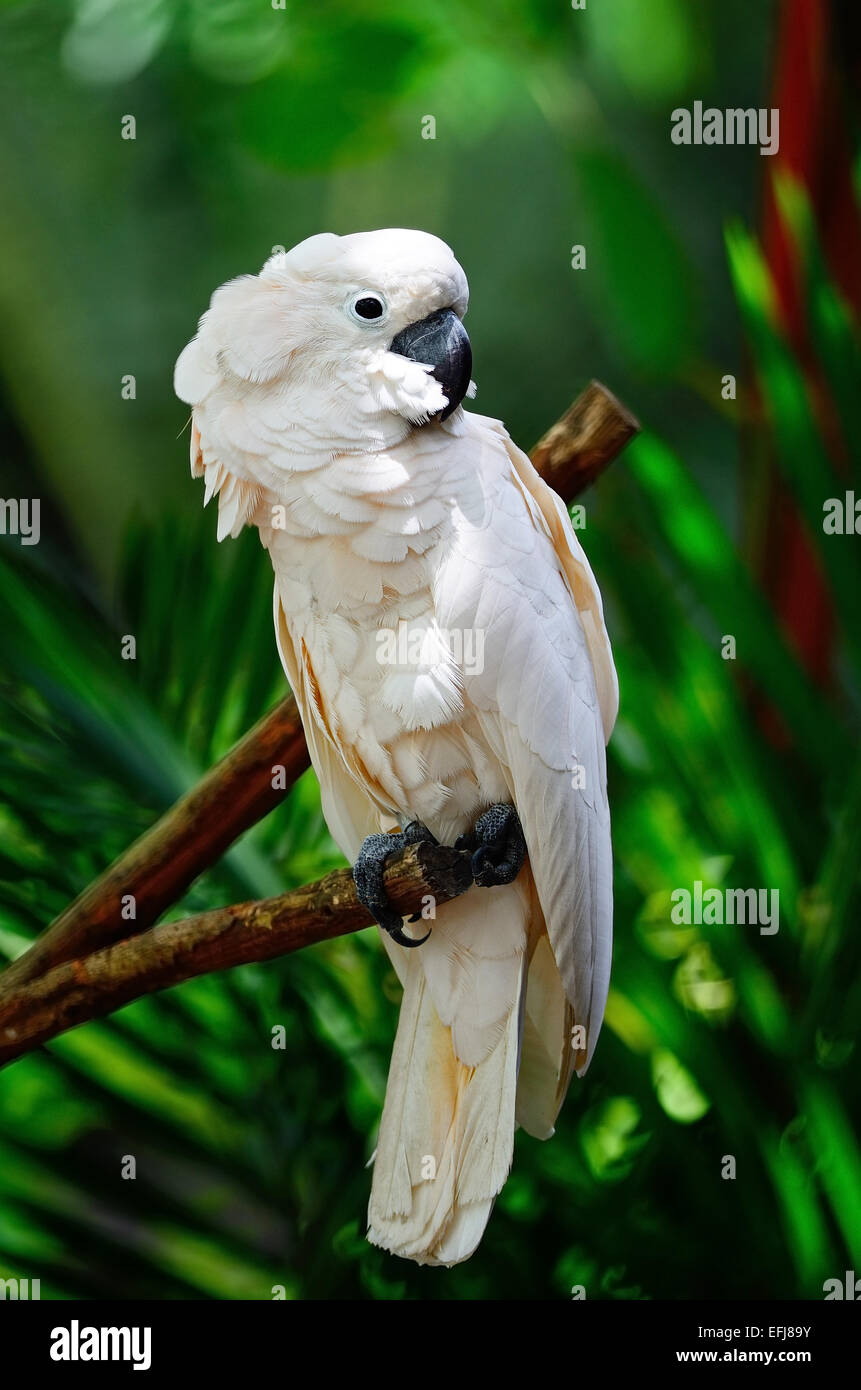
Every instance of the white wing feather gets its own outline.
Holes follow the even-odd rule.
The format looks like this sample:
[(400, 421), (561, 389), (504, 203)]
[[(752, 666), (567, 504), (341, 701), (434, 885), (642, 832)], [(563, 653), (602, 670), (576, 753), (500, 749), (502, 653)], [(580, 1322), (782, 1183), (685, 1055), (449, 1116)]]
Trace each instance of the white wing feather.
[(467, 677), (466, 698), (478, 713), (483, 734), (501, 764), (524, 829), (536, 888), (559, 972), (577, 1024), (586, 1029), (586, 1046), (576, 1054), (581, 1074), (592, 1057), (607, 999), (612, 939), (612, 862), (604, 742), (617, 712), (617, 684), (596, 586), (562, 504), (538, 478), (527, 459), (516, 450), (500, 424), (469, 415), (484, 483), (485, 507), (460, 518), (457, 538), (438, 571), (435, 599), (439, 624), (452, 630), (477, 629), (484, 632), (485, 666)]

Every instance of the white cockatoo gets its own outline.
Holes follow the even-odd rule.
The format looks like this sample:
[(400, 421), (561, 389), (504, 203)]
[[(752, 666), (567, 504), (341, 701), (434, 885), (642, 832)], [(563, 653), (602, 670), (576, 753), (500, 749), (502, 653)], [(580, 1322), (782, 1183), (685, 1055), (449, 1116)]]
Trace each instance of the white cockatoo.
[[(368, 1218), (371, 1242), (423, 1264), (453, 1265), (474, 1252), (511, 1166), (515, 1127), (549, 1138), (573, 1070), (585, 1072), (597, 1040), (609, 987), (612, 924), (612, 874), (605, 749), (617, 712), (618, 688), (598, 588), (564, 506), (497, 421), (462, 409), (470, 389), (471, 351), (463, 325), (468, 281), (447, 244), (421, 231), (394, 229), (348, 235), (317, 234), (218, 289), (175, 369), (176, 394), (192, 407), (191, 473), (205, 480), (205, 501), (218, 494), (218, 539), (255, 524), (275, 570), (274, 615), (279, 654), (301, 714), (328, 827), (355, 870), (360, 895), (373, 911), (404, 991), (376, 1150)], [(476, 884), (416, 928), (395, 917), (380, 886), (383, 856), (422, 834), (470, 848)]]

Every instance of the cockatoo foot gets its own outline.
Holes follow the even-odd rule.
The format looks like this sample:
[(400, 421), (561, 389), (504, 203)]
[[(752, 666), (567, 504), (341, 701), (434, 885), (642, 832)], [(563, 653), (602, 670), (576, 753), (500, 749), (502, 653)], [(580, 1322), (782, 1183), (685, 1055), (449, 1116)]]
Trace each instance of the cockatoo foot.
[(372, 834), (364, 840), (352, 872), (359, 899), (383, 929), (399, 944), (405, 947), (417, 947), (429, 938), (430, 932), (419, 938), (407, 937), (403, 931), (403, 919), (390, 903), (383, 884), (383, 874), (387, 859), (412, 844), (420, 842), (438, 843), (431, 832), (419, 822), (410, 822), (402, 832)]
[(514, 806), (507, 804), (495, 804), (479, 817), (472, 832), (459, 837), (455, 844), (455, 849), (472, 851), (471, 867), (474, 881), (478, 886), (488, 887), (511, 883), (518, 875), (526, 856), (526, 844), (518, 814)]

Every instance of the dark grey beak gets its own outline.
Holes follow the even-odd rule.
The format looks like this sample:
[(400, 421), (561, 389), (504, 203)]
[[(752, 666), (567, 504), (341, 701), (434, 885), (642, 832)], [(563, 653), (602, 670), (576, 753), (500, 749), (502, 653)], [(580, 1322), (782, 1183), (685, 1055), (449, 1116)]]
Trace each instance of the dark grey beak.
[(465, 397), (471, 379), (472, 353), (469, 338), (458, 315), (450, 307), (436, 311), (425, 318), (410, 325), (397, 334), (390, 345), (390, 351), (415, 361), (433, 366), (433, 376), (440, 383), (449, 403), (438, 417), (441, 421), (448, 418)]

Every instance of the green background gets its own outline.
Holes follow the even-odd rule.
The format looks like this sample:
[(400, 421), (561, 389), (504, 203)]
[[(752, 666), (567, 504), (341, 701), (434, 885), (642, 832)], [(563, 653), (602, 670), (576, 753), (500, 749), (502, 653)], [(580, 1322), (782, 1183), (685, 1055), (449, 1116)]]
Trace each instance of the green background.
[[(591, 1298), (821, 1298), (823, 1281), (861, 1267), (861, 1165), (856, 1044), (859, 1016), (858, 537), (824, 535), (821, 503), (859, 482), (851, 431), (859, 382), (856, 322), (822, 254), (808, 189), (754, 148), (676, 147), (668, 136), (675, 106), (769, 106), (780, 7), (748, 0), (590, 0), (582, 12), (558, 0), (325, 1), (275, 10), (261, 0), (0, 0), (0, 495), (42, 498), (42, 544), (1, 537), (2, 673), (0, 680), (0, 950), (11, 957), (285, 692), (272, 638), (269, 563), (253, 534), (216, 547), (214, 518), (188, 474), (185, 408), (172, 396), (172, 366), (215, 286), (312, 233), (401, 225), (431, 230), (451, 243), (470, 278), (477, 403), (528, 448), (594, 375), (642, 419), (645, 432), (587, 495), (584, 543), (604, 594), (623, 695), (609, 769), (616, 861), (616, 945), (608, 1019), (588, 1078), (573, 1085), (552, 1142), (517, 1135), (514, 1167), (476, 1257), (454, 1271), (421, 1270), (368, 1247), (363, 1238), (368, 1172), (397, 1012), (398, 986), (372, 930), (271, 964), (199, 980), (69, 1034), (0, 1072), (0, 1277), (42, 1278), (42, 1297), (269, 1298), (274, 1285), (296, 1298), (567, 1298), (576, 1284)], [(170, 915), (277, 892), (338, 865), (311, 774)], [(762, 508), (776, 477), (800, 510), (831, 597), (830, 679), (814, 677), (763, 593)], [(780, 891), (780, 931), (671, 924), (669, 893), (695, 882)], [(772, 267), (759, 239), (765, 181), (771, 180), (803, 283), (804, 354), (780, 327)], [(834, 54), (844, 52), (849, 5), (829, 7)], [(738, 400), (721, 398), (724, 374), (738, 375)], [(125, 633), (136, 635), (136, 662), (119, 657)], [(736, 636), (737, 660), (721, 659), (723, 635)], [(573, 245), (586, 246), (586, 269), (571, 269)], [(836, 58), (828, 80), (839, 95), (845, 77)], [(136, 399), (122, 400), (123, 375), (136, 377)], [(120, 138), (124, 116), (135, 116), (136, 140)], [(736, 1157), (736, 1179), (721, 1178), (724, 1155)], [(274, 1026), (287, 1029), (284, 1050), (269, 1045)]]

